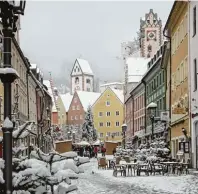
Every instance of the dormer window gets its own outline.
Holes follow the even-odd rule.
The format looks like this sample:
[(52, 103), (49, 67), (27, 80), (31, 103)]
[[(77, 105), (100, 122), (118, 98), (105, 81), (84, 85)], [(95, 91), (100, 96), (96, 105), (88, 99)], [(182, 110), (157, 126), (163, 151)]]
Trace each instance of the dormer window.
[(75, 84), (79, 84), (79, 78), (77, 76), (75, 79)]

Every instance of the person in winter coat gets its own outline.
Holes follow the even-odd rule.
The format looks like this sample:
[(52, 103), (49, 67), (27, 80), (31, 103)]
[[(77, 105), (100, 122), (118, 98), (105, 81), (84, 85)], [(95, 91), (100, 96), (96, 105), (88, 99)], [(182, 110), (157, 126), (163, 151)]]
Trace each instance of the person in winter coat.
[(106, 148), (104, 147), (101, 148), (102, 156), (105, 156), (106, 150)]
[(94, 154), (95, 158), (97, 158), (98, 150), (97, 146), (95, 146), (94, 149)]

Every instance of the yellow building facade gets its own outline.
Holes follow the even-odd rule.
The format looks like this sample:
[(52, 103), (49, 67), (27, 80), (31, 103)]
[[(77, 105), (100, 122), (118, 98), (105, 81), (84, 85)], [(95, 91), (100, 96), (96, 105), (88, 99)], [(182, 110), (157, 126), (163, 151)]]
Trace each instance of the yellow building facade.
[(58, 123), (59, 127), (63, 128), (63, 127), (67, 125), (66, 112), (64, 104), (61, 97), (59, 95), (57, 99), (58, 113)]
[(188, 94), (188, 2), (184, 1), (175, 1), (168, 19), (165, 28), (166, 31), (171, 40), (171, 55), (170, 53), (171, 61), (170, 65), (171, 69), (171, 79), (172, 77), (171, 86), (171, 98), (168, 100), (171, 100), (171, 140), (172, 156), (177, 158), (177, 153), (179, 150), (179, 142), (184, 141), (184, 135), (181, 128), (185, 128), (190, 135), (189, 118), (189, 112), (188, 101), (189, 103)]
[(117, 141), (121, 142), (122, 140), (122, 134), (123, 114), (123, 104), (124, 100), (123, 91), (121, 90), (112, 89), (108, 87), (101, 95), (93, 105), (92, 108), (94, 119), (94, 125), (98, 133), (98, 136), (101, 141)]

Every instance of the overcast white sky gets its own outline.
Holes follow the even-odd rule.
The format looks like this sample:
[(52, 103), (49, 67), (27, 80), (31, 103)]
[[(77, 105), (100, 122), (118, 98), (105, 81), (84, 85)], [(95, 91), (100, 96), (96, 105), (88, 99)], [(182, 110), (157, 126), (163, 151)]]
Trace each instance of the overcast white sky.
[(39, 1), (31, 2), (27, 1), (25, 13), (21, 20), (21, 46), (23, 51), (29, 58), (32, 63), (36, 63), (45, 73), (46, 78), (51, 70), (55, 82), (65, 82), (68, 77), (68, 71), (72, 66), (76, 58), (80, 56), (88, 60), (92, 66), (95, 76), (100, 78), (101, 81), (110, 80), (118, 80), (122, 78), (123, 63), (115, 57), (121, 55), (121, 50), (120, 45), (122, 41), (132, 40), (139, 28), (140, 18), (144, 16), (152, 8), (158, 15), (162, 19), (163, 23), (166, 21), (173, 3), (170, 1), (163, 2), (151, 1), (142, 2), (144, 1), (118, 2), (75, 2), (63, 1), (59, 2), (55, 1), (43, 2)]

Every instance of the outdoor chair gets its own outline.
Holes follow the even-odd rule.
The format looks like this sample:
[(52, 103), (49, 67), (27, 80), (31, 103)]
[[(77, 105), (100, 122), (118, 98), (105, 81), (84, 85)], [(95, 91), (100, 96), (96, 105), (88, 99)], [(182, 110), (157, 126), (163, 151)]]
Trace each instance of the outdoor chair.
[(119, 164), (121, 160), (121, 157), (116, 157), (116, 164)]
[(114, 166), (113, 175), (113, 176), (117, 177), (117, 174), (120, 173), (122, 177), (123, 176), (126, 177), (126, 167), (124, 166), (119, 166), (121, 167)]
[(154, 164), (151, 164), (151, 170), (154, 176), (157, 172), (158, 173), (161, 175), (161, 174), (164, 175), (164, 170), (163, 165), (157, 164), (158, 165)]
[(98, 169), (102, 168), (103, 169), (107, 169), (108, 164), (107, 163), (106, 158), (99, 158), (98, 161)]

